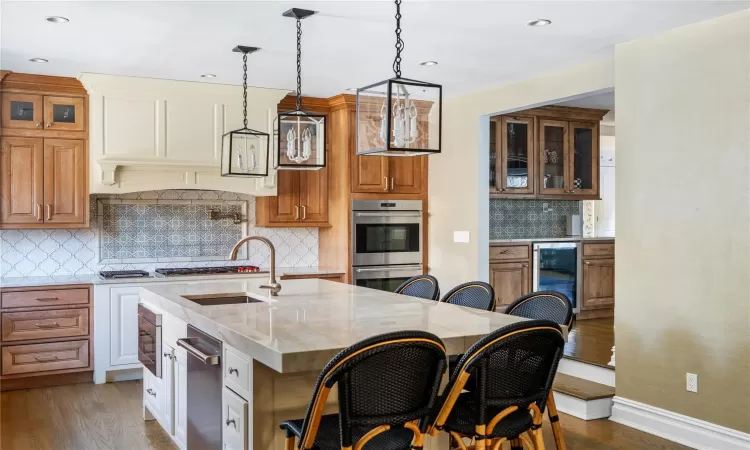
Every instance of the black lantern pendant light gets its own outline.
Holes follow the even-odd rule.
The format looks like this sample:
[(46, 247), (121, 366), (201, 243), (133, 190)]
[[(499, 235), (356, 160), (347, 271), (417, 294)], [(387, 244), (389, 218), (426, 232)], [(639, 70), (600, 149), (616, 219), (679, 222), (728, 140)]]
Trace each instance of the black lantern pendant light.
[(231, 131), (223, 135), (222, 144), (222, 152), (221, 175), (232, 177), (263, 177), (268, 176), (270, 134), (248, 128), (247, 109), (247, 56), (260, 49), (255, 47), (237, 46), (232, 51), (243, 53), (243, 128)]
[(395, 0), (396, 10), (396, 56), (393, 63), (395, 77), (357, 90), (357, 155), (412, 156), (441, 153), (441, 121), (442, 87), (443, 86), (401, 77), (401, 55), (404, 45), (401, 35), (400, 12), (401, 0)]
[(318, 170), (326, 166), (326, 155), (325, 140), (326, 128), (325, 115), (303, 111), (301, 107), (301, 20), (314, 14), (315, 11), (293, 8), (283, 13), (283, 16), (296, 19), (297, 31), (297, 77), (296, 110), (280, 113), (277, 118), (276, 167), (280, 170)]

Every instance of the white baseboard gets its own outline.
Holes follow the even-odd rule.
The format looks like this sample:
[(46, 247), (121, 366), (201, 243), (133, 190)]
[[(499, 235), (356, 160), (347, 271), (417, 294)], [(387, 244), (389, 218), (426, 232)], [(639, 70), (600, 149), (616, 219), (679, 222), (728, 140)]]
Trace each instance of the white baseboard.
[(615, 388), (615, 372), (614, 367), (607, 368), (566, 358), (561, 358), (557, 372), (610, 386)]
[(610, 420), (690, 447), (702, 450), (745, 450), (750, 449), (750, 434), (741, 432), (725, 427), (624, 398), (615, 397)]
[(607, 398), (587, 401), (556, 391), (554, 394), (555, 403), (558, 411), (578, 418), (584, 420), (592, 420), (610, 417), (613, 403), (612, 398)]

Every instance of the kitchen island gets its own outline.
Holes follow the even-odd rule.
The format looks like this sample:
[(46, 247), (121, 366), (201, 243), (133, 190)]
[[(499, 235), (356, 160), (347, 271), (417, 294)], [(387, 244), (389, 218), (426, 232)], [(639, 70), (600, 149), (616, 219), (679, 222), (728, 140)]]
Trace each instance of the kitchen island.
[[(165, 348), (176, 349), (175, 341), (184, 336), (188, 323), (222, 342), (223, 414), (221, 422), (225, 444), (230, 440), (230, 448), (275, 449), (284, 448), (284, 435), (278, 426), (282, 420), (303, 418), (317, 377), (331, 357), (344, 348), (373, 335), (402, 330), (420, 330), (433, 333), (443, 340), (449, 354), (462, 353), (486, 333), (523, 319), (502, 314), (488, 312), (323, 280), (293, 280), (284, 282), (278, 296), (270, 297), (267, 290), (259, 288), (257, 279), (199, 284), (149, 285), (142, 288), (141, 300), (144, 305), (163, 316), (163, 336)], [(203, 299), (227, 294), (251, 296), (261, 302), (204, 306), (186, 298)], [(173, 419), (159, 421), (176, 430), (180, 406), (166, 405), (163, 415), (173, 410)], [(159, 415), (148, 409), (156, 395), (144, 393), (145, 413), (148, 418)], [(337, 395), (331, 393), (325, 413), (335, 412)], [(428, 448), (437, 445), (437, 439), (427, 439)], [(144, 391), (151, 386), (146, 376)], [(179, 387), (171, 396), (180, 397)], [(176, 402), (184, 406), (184, 399), (176, 398)], [(161, 397), (171, 397), (169, 391)], [(199, 407), (188, 403), (187, 408)]]

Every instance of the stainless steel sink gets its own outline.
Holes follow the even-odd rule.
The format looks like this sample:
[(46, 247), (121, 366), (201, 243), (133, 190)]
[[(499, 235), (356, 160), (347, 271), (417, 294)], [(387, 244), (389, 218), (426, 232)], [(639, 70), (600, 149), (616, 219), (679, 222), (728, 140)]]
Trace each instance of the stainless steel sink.
[(203, 306), (223, 305), (230, 304), (257, 303), (264, 301), (253, 297), (252, 297), (244, 293), (226, 293), (224, 294), (215, 294), (195, 295), (183, 296), (185, 299)]

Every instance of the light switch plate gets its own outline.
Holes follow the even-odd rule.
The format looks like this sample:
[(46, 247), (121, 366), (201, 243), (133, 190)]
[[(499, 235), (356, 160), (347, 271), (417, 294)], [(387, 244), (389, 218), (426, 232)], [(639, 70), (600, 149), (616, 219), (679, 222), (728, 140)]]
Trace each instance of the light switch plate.
[(468, 231), (454, 231), (453, 235), (453, 239), (455, 243), (469, 243), (470, 241), (470, 232)]

